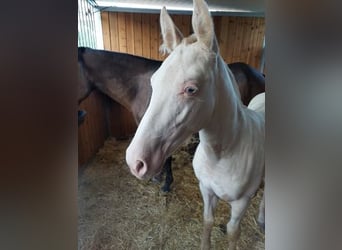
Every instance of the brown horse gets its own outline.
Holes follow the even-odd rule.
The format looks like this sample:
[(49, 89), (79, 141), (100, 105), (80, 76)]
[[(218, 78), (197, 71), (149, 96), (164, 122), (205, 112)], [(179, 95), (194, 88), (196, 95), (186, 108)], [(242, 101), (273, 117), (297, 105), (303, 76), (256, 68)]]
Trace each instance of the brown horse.
[(265, 92), (265, 76), (261, 73), (249, 65), (241, 62), (232, 63), (227, 65), (232, 72), (238, 85), (242, 103), (247, 107), (253, 97), (260, 93)]
[[(162, 62), (128, 54), (87, 48), (83, 47), (78, 47), (79, 84), (79, 93), (78, 102), (80, 103), (96, 88), (109, 97), (122, 105), (132, 112), (134, 118), (138, 126), (147, 108), (150, 101), (152, 90), (150, 83), (150, 79), (153, 73), (161, 66)], [(247, 64), (241, 62), (237, 63), (228, 64), (236, 79), (241, 95), (242, 102), (247, 105), (254, 96), (265, 91), (265, 80), (263, 75)], [(169, 157), (165, 163), (164, 170), (166, 173), (165, 183), (161, 190), (166, 192), (170, 191), (170, 186), (173, 180), (171, 165), (171, 157)], [(86, 112), (79, 112), (79, 124), (84, 118)]]

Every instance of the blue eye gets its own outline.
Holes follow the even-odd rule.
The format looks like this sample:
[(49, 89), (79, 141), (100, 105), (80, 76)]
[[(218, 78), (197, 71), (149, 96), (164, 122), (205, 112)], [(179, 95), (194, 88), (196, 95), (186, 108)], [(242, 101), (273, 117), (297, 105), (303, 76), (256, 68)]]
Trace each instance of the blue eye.
[(184, 90), (184, 92), (188, 95), (194, 95), (198, 90), (199, 89), (194, 86), (187, 86)]

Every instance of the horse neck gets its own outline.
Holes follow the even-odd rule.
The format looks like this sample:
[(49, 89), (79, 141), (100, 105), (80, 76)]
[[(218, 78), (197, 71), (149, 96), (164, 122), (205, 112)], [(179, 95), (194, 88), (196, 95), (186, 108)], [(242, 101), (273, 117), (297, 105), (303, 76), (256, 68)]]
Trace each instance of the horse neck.
[(244, 117), (244, 108), (240, 98), (239, 92), (233, 76), (221, 57), (219, 57), (215, 84), (216, 92), (215, 107), (212, 116), (209, 120), (210, 122), (200, 132), (200, 140), (206, 147), (210, 147), (213, 151), (217, 153), (228, 150), (232, 147), (238, 138), (240, 127)]
[[(134, 111), (132, 105), (136, 97), (143, 97), (137, 94), (141, 91), (139, 88), (148, 88), (148, 79), (154, 71), (156, 67), (152, 60), (149, 64), (147, 60), (145, 60), (128, 55), (113, 52), (110, 58), (103, 62), (100, 69), (93, 69), (96, 75), (96, 79), (94, 79), (95, 85), (99, 90), (128, 109), (129, 110)], [(146, 81), (142, 80), (146, 78)]]

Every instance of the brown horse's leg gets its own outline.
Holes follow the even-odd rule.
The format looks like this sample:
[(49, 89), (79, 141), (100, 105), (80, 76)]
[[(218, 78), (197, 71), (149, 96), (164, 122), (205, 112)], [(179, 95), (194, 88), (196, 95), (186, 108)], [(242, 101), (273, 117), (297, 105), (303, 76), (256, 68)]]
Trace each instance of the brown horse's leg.
[(168, 157), (164, 165), (164, 170), (166, 174), (165, 181), (165, 183), (163, 187), (162, 186), (162, 191), (165, 192), (170, 192), (170, 185), (171, 185), (173, 181), (172, 166), (171, 168), (172, 162), (172, 156)]

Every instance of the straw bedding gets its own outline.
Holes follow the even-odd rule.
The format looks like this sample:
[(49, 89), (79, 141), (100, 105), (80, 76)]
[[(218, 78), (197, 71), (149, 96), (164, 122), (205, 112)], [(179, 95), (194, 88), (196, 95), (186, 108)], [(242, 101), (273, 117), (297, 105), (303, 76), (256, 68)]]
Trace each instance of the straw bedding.
[[(193, 147), (183, 147), (173, 155), (173, 168), (174, 180), (171, 193), (165, 194), (160, 191), (160, 185), (147, 181), (141, 181), (131, 175), (125, 162), (125, 152), (130, 140), (118, 141), (112, 138), (107, 140), (95, 157), (80, 174), (78, 187), (79, 223), (78, 229), (79, 239), (79, 249), (89, 249), (93, 250), (100, 249), (166, 249), (179, 250), (188, 249), (199, 249), (202, 226), (202, 218), (203, 204), (196, 177), (193, 172), (191, 163)], [(241, 224), (241, 235), (238, 245), (239, 249), (257, 250), (264, 249), (264, 235), (257, 226), (256, 220), (258, 213), (258, 208), (263, 190), (260, 189), (250, 206)], [(217, 207), (215, 215), (215, 222), (211, 237), (212, 249), (227, 249), (227, 236), (223, 229), (228, 221), (230, 214), (230, 206), (221, 200)]]

